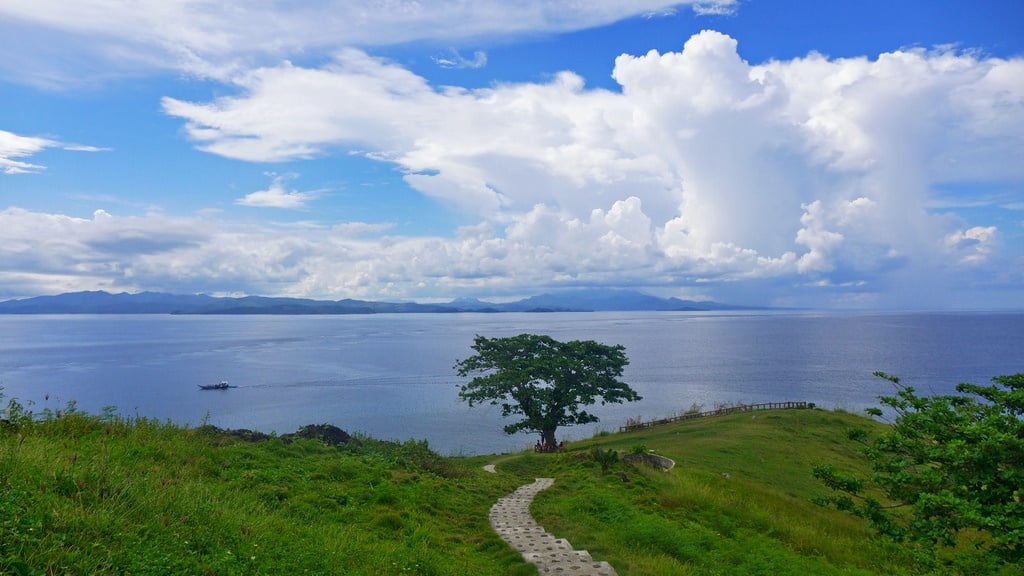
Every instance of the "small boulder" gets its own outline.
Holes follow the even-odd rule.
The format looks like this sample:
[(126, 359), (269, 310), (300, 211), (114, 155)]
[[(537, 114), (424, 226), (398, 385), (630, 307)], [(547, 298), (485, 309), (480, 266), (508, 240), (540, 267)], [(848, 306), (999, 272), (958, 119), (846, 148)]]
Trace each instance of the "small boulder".
[(650, 453), (644, 454), (632, 453), (628, 453), (623, 456), (623, 461), (630, 464), (635, 465), (642, 463), (661, 470), (670, 470), (675, 466), (675, 462), (668, 458)]

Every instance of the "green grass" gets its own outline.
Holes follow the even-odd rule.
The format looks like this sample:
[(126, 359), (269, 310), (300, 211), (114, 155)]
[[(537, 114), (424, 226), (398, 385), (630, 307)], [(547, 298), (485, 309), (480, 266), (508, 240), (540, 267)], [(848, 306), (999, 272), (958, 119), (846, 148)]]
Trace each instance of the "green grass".
[(922, 567), (895, 545), (871, 539), (863, 522), (810, 503), (810, 499), (824, 490), (810, 475), (813, 464), (825, 461), (863, 467), (855, 449), (842, 438), (845, 427), (876, 425), (864, 418), (822, 411), (791, 410), (739, 414), (660, 427), (645, 431), (596, 439), (573, 446), (581, 453), (593, 443), (627, 452), (638, 443), (677, 462), (670, 473), (619, 464), (610, 475), (570, 452), (551, 466), (557, 485), (536, 499), (533, 510), (539, 522), (550, 530), (605, 559), (627, 574), (823, 574), (914, 574)]
[(492, 502), (519, 485), (516, 477), (492, 475), (430, 452), (422, 442), (395, 444), (364, 439), (361, 446), (338, 450), (313, 440), (297, 440), (287, 445), (278, 439), (252, 444), (142, 419), (102, 421), (93, 417), (75, 413), (28, 425), (7, 425), (0, 438), (0, 574), (13, 571), (59, 574), (535, 574), (489, 529), (487, 514)]
[[(557, 483), (535, 499), (532, 513), (548, 530), (614, 565), (620, 575), (711, 574), (916, 574), (929, 572), (911, 551), (871, 538), (863, 522), (809, 502), (825, 490), (811, 476), (811, 466), (824, 461), (863, 471), (864, 462), (842, 433), (846, 427), (879, 425), (854, 415), (813, 410), (768, 411), (686, 422), (628, 434), (612, 434), (576, 443), (564, 455), (533, 454), (446, 458), (431, 452), (425, 442), (388, 443), (362, 437), (360, 445), (337, 448), (312, 440), (244, 442), (208, 432), (149, 420), (67, 413), (36, 419), (8, 409), (0, 426), (0, 573), (53, 574), (536, 574), (488, 527), (488, 509), (497, 499), (536, 477), (553, 476)], [(677, 462), (670, 473), (616, 462), (606, 474), (589, 456), (594, 446), (627, 452), (642, 445)], [(481, 466), (496, 462), (499, 474), (487, 474)]]

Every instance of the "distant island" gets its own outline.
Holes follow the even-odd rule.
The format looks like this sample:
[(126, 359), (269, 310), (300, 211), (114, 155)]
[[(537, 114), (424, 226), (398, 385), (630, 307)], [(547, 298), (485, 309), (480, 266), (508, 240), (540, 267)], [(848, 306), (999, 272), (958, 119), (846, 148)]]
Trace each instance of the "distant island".
[(706, 301), (696, 301), (658, 297), (635, 290), (611, 289), (578, 289), (554, 293), (547, 293), (512, 302), (494, 303), (472, 298), (460, 298), (447, 303), (425, 304), (410, 302), (383, 302), (346, 299), (331, 301), (296, 298), (249, 296), (243, 297), (215, 297), (207, 295), (185, 295), (151, 292), (113, 294), (103, 291), (87, 291), (4, 301), (0, 303), (0, 314), (219, 314), (284, 315), (408, 313), (467, 313), (633, 311), (699, 311), (752, 310), (760, 308), (739, 306)]

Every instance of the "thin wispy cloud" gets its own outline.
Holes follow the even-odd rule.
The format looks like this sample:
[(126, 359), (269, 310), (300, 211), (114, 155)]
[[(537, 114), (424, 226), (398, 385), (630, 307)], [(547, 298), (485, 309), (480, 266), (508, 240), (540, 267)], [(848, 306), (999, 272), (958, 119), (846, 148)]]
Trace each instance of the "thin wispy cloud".
[(7, 59), (0, 60), (0, 67), (9, 74), (43, 86), (92, 81), (98, 75), (139, 74), (149, 70), (174, 69), (223, 80), (243, 73), (252, 62), (266, 63), (299, 55), (327, 54), (350, 45), (368, 47), (428, 40), (457, 40), (484, 37), (505, 37), (574, 31), (608, 24), (636, 15), (689, 5), (703, 11), (732, 6), (736, 0), (636, 0), (627, 3), (614, 0), (593, 0), (583, 3), (555, 3), (539, 0), (512, 3), (499, 0), (481, 0), (468, 4), (436, 0), (398, 1), (384, 7), (375, 0), (334, 0), (283, 7), (276, 2), (249, 2), (241, 0), (144, 0), (140, 2), (81, 0), (69, 4), (60, 0), (7, 0), (0, 4), (0, 50), (11, 54), (17, 45), (29, 42), (45, 54), (60, 48), (63, 53), (76, 56), (64, 67), (60, 58), (33, 58), (32, 67)]
[(485, 52), (479, 50), (474, 52), (472, 59), (466, 58), (456, 50), (452, 49), (447, 56), (437, 56), (433, 58), (434, 62), (443, 68), (462, 69), (476, 69), (481, 68), (487, 65), (487, 56)]
[(739, 0), (732, 0), (728, 1), (698, 1), (693, 3), (692, 8), (696, 14), (705, 16), (710, 15), (728, 15), (733, 14), (737, 11), (739, 4)]
[(8, 175), (38, 173), (45, 170), (46, 166), (27, 160), (49, 148), (57, 148), (69, 151), (80, 152), (100, 152), (107, 151), (111, 149), (91, 146), (72, 144), (65, 144), (49, 138), (33, 136), (24, 136), (0, 129), (0, 172)]
[(109, 152), (114, 150), (112, 148), (78, 144), (67, 144), (62, 146), (62, 149), (69, 151), (82, 152)]
[(380, 235), (394, 228), (395, 223), (377, 223), (355, 222), (346, 222), (332, 227), (332, 231), (344, 237), (352, 238), (360, 236)]
[(0, 170), (9, 175), (42, 171), (46, 167), (22, 159), (28, 158), (50, 147), (58, 146), (57, 142), (45, 138), (21, 136), (8, 131), (0, 130)]

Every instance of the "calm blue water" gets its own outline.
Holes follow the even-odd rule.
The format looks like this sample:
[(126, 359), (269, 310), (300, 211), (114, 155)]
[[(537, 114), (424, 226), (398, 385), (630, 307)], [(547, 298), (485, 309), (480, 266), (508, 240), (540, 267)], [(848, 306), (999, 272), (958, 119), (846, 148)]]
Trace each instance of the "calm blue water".
[[(623, 377), (645, 398), (637, 403), (594, 407), (601, 424), (559, 430), (566, 439), (588, 437), (600, 429), (615, 430), (629, 417), (663, 418), (697, 404), (800, 400), (857, 411), (877, 404), (876, 396), (892, 392), (888, 383), (871, 375), (875, 369), (895, 374), (923, 393), (950, 393), (957, 382), (987, 383), (992, 376), (1024, 371), (1024, 314), (620, 313), (496, 314), (420, 314), (348, 316), (0, 316), (0, 382), (5, 396), (32, 403), (33, 410), (62, 408), (69, 400), (93, 414), (113, 405), (124, 415), (154, 417), (194, 426), (205, 422), (224, 427), (291, 433), (304, 424), (325, 422), (385, 439), (425, 439), (440, 453), (486, 453), (520, 449), (533, 444), (532, 436), (505, 436), (497, 407), (468, 407), (458, 400), (454, 361), (469, 355), (475, 333), (491, 337), (527, 332), (548, 334), (559, 340), (588, 339), (625, 346), (631, 363)], [(223, 379), (240, 387), (227, 391), (200, 391), (197, 386)]]

